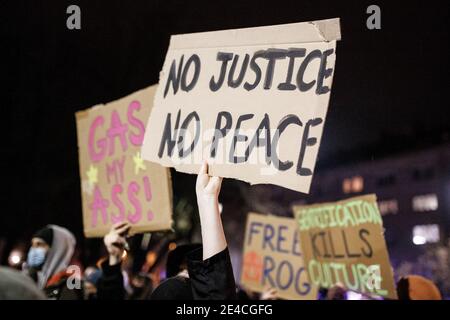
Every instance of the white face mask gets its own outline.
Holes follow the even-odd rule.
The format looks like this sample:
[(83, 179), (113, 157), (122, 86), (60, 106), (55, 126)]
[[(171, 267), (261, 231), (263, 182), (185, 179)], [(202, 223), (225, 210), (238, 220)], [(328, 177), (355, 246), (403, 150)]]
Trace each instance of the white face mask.
[(47, 251), (43, 248), (37, 247), (39, 248), (30, 248), (29, 253), (28, 251), (27, 262), (28, 266), (35, 268), (43, 265), (45, 261)]

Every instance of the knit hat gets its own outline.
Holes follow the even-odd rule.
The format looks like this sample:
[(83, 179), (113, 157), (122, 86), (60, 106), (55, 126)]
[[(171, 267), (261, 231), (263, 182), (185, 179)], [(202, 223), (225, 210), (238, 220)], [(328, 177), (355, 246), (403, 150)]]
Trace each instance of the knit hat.
[(36, 232), (33, 236), (33, 238), (39, 238), (45, 241), (50, 247), (52, 246), (53, 236), (53, 229), (47, 226), (48, 227), (43, 228)]
[(397, 285), (397, 292), (400, 300), (443, 300), (439, 290), (433, 282), (421, 276), (417, 275), (409, 275), (400, 279)]

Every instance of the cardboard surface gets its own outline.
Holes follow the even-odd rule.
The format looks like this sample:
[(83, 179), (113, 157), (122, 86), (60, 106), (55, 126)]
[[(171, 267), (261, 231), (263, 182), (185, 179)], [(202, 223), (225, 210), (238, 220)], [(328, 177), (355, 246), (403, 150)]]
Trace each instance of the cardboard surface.
[(301, 244), (305, 262), (311, 282), (320, 287), (329, 288), (338, 283), (349, 289), (365, 294), (396, 299), (397, 295), (388, 253), (383, 233), (383, 225), (376, 201), (376, 196), (372, 194), (335, 202), (304, 206), (294, 206), (293, 208), (300, 232)]
[(132, 233), (170, 229), (172, 221), (172, 190), (169, 170), (157, 164), (145, 161), (141, 157), (140, 152), (145, 130), (145, 124), (153, 104), (153, 99), (157, 86), (151, 86), (120, 99), (103, 105), (99, 105), (76, 113), (80, 175), (82, 194), (83, 222), (85, 235), (89, 237), (100, 237), (106, 234), (113, 223), (126, 220), (132, 224)]
[(329, 101), (334, 70), (336, 41), (340, 39), (339, 19), (319, 21), (172, 36), (162, 71), (153, 109), (148, 123), (142, 151), (143, 158), (186, 173), (197, 173), (204, 158), (209, 161), (211, 175), (238, 179), (252, 183), (269, 183), (308, 193), (318, 152)]
[(296, 300), (313, 300), (317, 299), (317, 287), (310, 284), (301, 251), (299, 231), (295, 219), (254, 213), (249, 213), (247, 220), (244, 243), (241, 276), (241, 282), (245, 287), (257, 292), (261, 292), (268, 286), (276, 289), (278, 298)]

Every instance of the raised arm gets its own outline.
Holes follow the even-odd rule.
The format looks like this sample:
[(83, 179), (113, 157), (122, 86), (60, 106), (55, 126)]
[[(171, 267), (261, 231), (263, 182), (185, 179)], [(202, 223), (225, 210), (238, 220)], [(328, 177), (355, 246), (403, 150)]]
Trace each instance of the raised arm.
[(104, 243), (108, 252), (109, 257), (101, 264), (102, 274), (98, 284), (98, 298), (101, 300), (121, 300), (125, 299), (125, 291), (123, 281), (123, 277), (121, 269), (121, 264), (124, 251), (127, 247), (126, 236), (130, 228), (129, 224), (125, 222), (113, 225), (109, 233), (104, 238)]
[(221, 187), (222, 178), (218, 177), (210, 177), (208, 174), (208, 165), (205, 160), (198, 175), (196, 185), (196, 192), (200, 218), (203, 247), (203, 261), (226, 249), (227, 245), (221, 220), (218, 202), (218, 198)]

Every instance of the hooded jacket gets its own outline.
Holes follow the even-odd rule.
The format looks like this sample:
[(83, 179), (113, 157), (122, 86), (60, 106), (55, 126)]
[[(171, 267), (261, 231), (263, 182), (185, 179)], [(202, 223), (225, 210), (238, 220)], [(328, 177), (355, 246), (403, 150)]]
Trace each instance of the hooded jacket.
[(48, 225), (53, 231), (53, 239), (46, 257), (45, 263), (37, 274), (37, 283), (39, 288), (44, 289), (51, 277), (65, 270), (68, 266), (73, 255), (76, 243), (75, 238), (71, 232), (64, 228), (54, 225)]
[[(53, 230), (52, 242), (46, 256), (45, 261), (41, 269), (36, 271), (36, 278), (38, 287), (46, 292), (48, 297), (59, 299), (61, 298), (61, 293), (66, 286), (66, 281), (67, 277), (66, 270), (70, 262), (73, 255), (76, 243), (75, 238), (71, 232), (64, 228), (56, 225), (48, 225), (47, 227)], [(79, 293), (68, 299), (78, 298)]]

